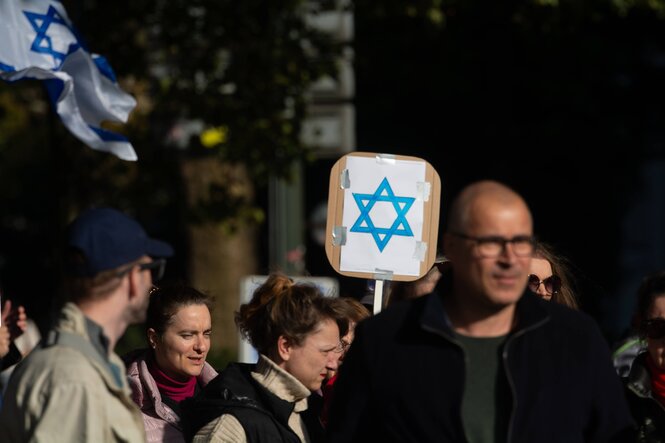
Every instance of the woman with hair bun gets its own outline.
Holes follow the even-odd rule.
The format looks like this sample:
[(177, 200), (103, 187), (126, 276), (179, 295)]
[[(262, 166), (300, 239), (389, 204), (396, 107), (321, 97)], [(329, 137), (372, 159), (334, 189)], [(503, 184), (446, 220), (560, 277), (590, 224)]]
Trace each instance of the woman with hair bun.
[(337, 370), (342, 349), (341, 336), (346, 335), (346, 322), (336, 313), (334, 300), (323, 296), (316, 287), (306, 284), (294, 284), (286, 275), (272, 274), (265, 283), (255, 291), (249, 303), (241, 305), (234, 318), (240, 332), (256, 348), (260, 355), (257, 364), (232, 363), (205, 388), (201, 396), (193, 399), (184, 406), (185, 432), (195, 442), (276, 443), (281, 442), (303, 443), (311, 440), (300, 414), (307, 409), (307, 399), (312, 392), (319, 389), (328, 372)]

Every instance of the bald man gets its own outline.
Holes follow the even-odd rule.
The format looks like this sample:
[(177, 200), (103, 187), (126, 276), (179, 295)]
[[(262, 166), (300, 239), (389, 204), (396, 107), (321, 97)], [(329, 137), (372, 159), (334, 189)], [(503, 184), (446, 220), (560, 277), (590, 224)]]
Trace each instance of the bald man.
[(524, 200), (511, 189), (497, 182), (481, 181), (463, 189), (451, 206), (447, 231), (444, 236), (444, 251), (453, 264), (449, 275), (444, 275), (433, 293), (392, 307), (358, 326), (354, 343), (341, 368), (328, 431), (332, 442), (532, 442), (587, 442), (630, 441), (632, 425), (620, 382), (612, 368), (608, 347), (593, 320), (584, 314), (543, 300), (525, 289), (534, 244), (532, 216)]

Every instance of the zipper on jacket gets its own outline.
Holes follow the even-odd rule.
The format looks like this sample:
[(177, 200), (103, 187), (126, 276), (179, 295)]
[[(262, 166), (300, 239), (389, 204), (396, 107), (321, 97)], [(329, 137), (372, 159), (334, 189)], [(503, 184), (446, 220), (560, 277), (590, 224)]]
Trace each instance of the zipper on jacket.
[(550, 319), (548, 317), (522, 330), (509, 337), (504, 346), (502, 356), (504, 367), (513, 399), (513, 405), (509, 422), (509, 425), (506, 443), (510, 443), (512, 441), (512, 437), (514, 421), (517, 408), (517, 394), (514, 382), (511, 376), (508, 363), (508, 354), (509, 346), (514, 340), (528, 332), (536, 329), (546, 323)]

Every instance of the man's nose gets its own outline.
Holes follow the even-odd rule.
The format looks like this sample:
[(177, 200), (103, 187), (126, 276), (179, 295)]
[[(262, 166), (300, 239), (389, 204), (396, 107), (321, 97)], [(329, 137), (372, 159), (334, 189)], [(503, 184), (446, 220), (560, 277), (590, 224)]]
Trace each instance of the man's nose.
[(504, 263), (508, 264), (512, 264), (516, 260), (517, 256), (515, 253), (513, 244), (510, 242), (505, 242), (501, 251), (499, 255), (499, 260)]

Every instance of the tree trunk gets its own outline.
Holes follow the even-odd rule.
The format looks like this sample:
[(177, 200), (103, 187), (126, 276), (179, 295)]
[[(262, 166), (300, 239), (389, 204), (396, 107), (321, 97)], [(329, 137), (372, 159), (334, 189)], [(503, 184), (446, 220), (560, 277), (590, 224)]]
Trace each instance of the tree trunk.
[[(236, 359), (238, 350), (238, 335), (234, 321), (234, 313), (239, 307), (241, 278), (256, 273), (257, 266), (256, 249), (256, 226), (249, 223), (238, 223), (239, 227), (233, 231), (229, 228), (229, 222), (205, 221), (201, 223), (188, 223), (189, 250), (188, 271), (189, 279), (192, 286), (215, 297), (215, 304), (212, 315), (211, 357), (223, 355), (227, 358)], [(245, 196), (249, 201), (253, 200), (253, 188), (242, 168), (225, 164), (213, 157), (184, 159), (182, 169), (187, 197), (187, 209), (191, 210), (210, 201), (210, 184), (229, 188), (234, 196)]]

